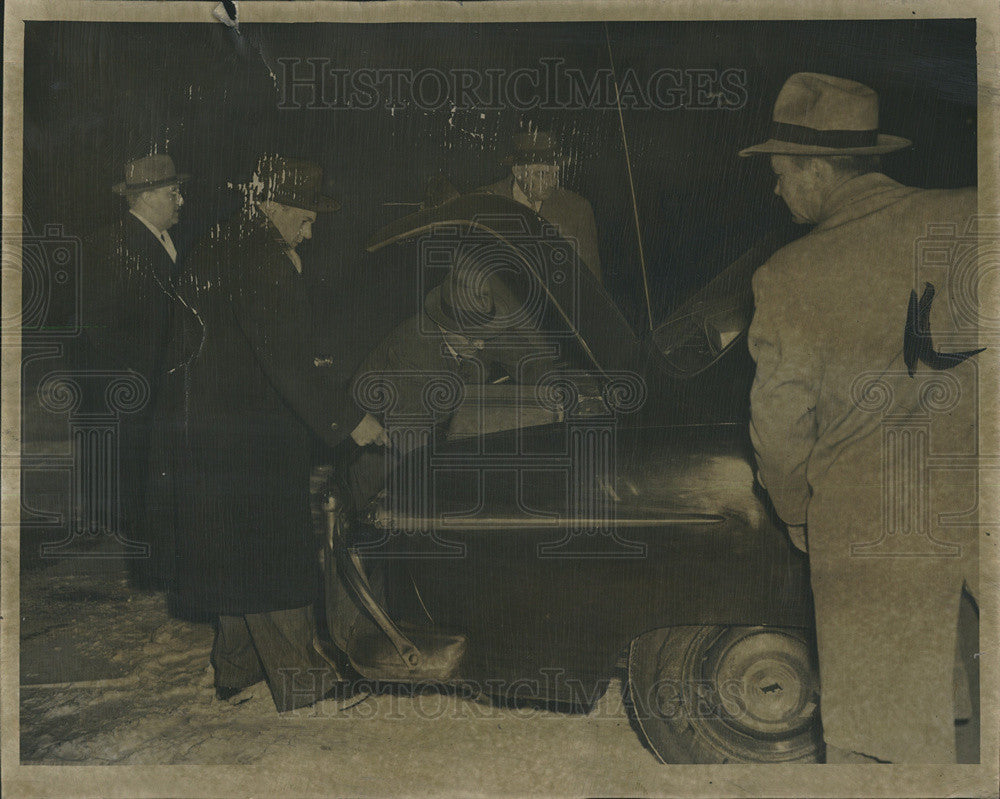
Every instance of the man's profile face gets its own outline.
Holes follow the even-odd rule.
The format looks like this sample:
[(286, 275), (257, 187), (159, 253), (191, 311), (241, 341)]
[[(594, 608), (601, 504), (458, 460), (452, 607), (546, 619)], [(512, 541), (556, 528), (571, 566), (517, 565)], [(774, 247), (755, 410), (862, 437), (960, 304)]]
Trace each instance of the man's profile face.
[(792, 214), (793, 221), (799, 224), (814, 223), (818, 221), (823, 198), (822, 182), (811, 158), (800, 156), (772, 155), (771, 160), (772, 169), (776, 177), (775, 193), (783, 199)]
[(179, 210), (184, 201), (178, 183), (142, 192), (139, 198), (140, 211), (147, 220), (161, 230), (166, 230), (179, 222)]
[(538, 163), (517, 165), (512, 166), (512, 172), (519, 186), (531, 202), (545, 202), (559, 184), (560, 170), (559, 165)]
[(466, 359), (474, 358), (478, 353), (484, 349), (485, 343), (484, 339), (471, 337), (458, 332), (440, 328), (445, 339), (459, 357)]
[(312, 225), (316, 218), (316, 212), (309, 210), (288, 206), (278, 203), (274, 203), (271, 219), (287, 244), (294, 249), (302, 240), (311, 238), (312, 232)]

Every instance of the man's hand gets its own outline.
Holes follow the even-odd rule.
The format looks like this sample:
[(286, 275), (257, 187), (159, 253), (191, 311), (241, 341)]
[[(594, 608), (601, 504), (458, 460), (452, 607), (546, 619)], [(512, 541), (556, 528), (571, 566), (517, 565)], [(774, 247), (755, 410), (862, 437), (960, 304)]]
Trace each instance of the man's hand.
[(385, 430), (377, 420), (370, 414), (366, 414), (358, 425), (350, 434), (355, 443), (362, 447), (371, 444), (376, 444), (380, 446), (389, 446), (389, 439)]

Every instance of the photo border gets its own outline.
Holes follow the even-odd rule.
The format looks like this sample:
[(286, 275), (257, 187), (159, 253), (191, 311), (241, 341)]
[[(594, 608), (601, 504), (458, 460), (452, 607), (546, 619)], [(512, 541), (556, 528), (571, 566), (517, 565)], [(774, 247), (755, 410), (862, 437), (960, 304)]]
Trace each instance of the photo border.
[[(561, 0), (501, 2), (387, 2), (365, 3), (307, 2), (240, 2), (242, 23), (338, 22), (343, 23), (454, 22), (712, 21), (976, 18), (977, 22), (978, 80), (978, 147), (980, 214), (1000, 213), (997, 132), (1000, 128), (1000, 9), (991, 2), (871, 2), (859, 0), (761, 0), (754, 2), (679, 0), (675, 2), (569, 2)], [(240, 795), (324, 796), (338, 793), (334, 765), (329, 774), (297, 773), (290, 766), (121, 766), (21, 765), (19, 733), (19, 582), (20, 332), (12, 333), (3, 340), (2, 373), (3, 430), (2, 559), (0, 566), (0, 650), (3, 662), (0, 683), (0, 765), (5, 796), (98, 796), (109, 797)], [(997, 796), (998, 778), (1000, 671), (998, 667), (998, 537), (987, 532), (982, 540), (980, 568), (981, 764), (879, 767), (810, 765), (664, 766), (662, 783), (630, 785), (629, 795), (714, 796)], [(3, 237), (18, 240), (22, 198), (24, 20), (191, 22), (220, 25), (211, 15), (216, 2), (119, 2), (67, 0), (36, 2), (8, 0), (5, 9), (4, 42)], [(3, 317), (19, 315), (21, 295), (18, 262), (3, 266)], [(1000, 519), (996, 471), (981, 469), (980, 519)], [(985, 409), (980, 424), (980, 453), (995, 460), (1000, 451), (1000, 418)], [(980, 408), (997, 409), (997, 357), (982, 360)], [(456, 778), (453, 795), (481, 794), (473, 769)], [(565, 786), (567, 794), (588, 792), (587, 784)], [(1000, 308), (1000, 296), (980, 299)], [(411, 795), (425, 795), (416, 785)]]

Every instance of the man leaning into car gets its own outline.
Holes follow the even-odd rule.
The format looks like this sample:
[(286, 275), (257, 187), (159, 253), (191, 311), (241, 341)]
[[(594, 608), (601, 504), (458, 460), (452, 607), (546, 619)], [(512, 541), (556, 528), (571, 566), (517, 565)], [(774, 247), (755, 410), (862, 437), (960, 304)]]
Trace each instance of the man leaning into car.
[[(964, 584), (975, 596), (977, 559), (974, 526), (944, 526), (939, 519), (975, 507), (975, 480), (928, 480), (925, 490), (930, 507), (921, 512), (917, 452), (906, 453), (907, 431), (924, 430), (930, 452), (976, 453), (976, 330), (959, 330), (949, 308), (952, 275), (925, 284), (915, 268), (914, 247), (932, 224), (964, 230), (977, 209), (976, 190), (924, 190), (903, 186), (880, 172), (878, 156), (909, 146), (907, 139), (878, 133), (878, 95), (868, 87), (839, 77), (801, 72), (790, 77), (777, 97), (771, 138), (739, 155), (768, 154), (777, 180), (776, 190), (798, 223), (814, 225), (810, 233), (779, 250), (753, 277), (755, 313), (747, 341), (757, 369), (751, 393), (751, 431), (761, 482), (799, 547), (808, 551), (816, 618), (822, 716), (827, 762), (955, 763), (953, 684), (959, 604)], [(896, 460), (884, 448), (894, 427), (899, 431)]]
[[(478, 281), (475, 267), (449, 271), (448, 277), (425, 295), (422, 312), (403, 320), (365, 359), (353, 379), (355, 398), (366, 395), (378, 382), (391, 391), (394, 401), (389, 413), (395, 421), (384, 419), (386, 427), (396, 430), (399, 449), (417, 443), (397, 434), (406, 429), (406, 421), (428, 415), (437, 430), (445, 427), (453, 412), (429, 405), (426, 394), (431, 381), (442, 376), (460, 385), (536, 384), (556, 366), (554, 351), (542, 335), (526, 326), (521, 304), (495, 275)], [(369, 447), (358, 456), (348, 471), (354, 503), (360, 506), (380, 490), (384, 481), (385, 453)]]

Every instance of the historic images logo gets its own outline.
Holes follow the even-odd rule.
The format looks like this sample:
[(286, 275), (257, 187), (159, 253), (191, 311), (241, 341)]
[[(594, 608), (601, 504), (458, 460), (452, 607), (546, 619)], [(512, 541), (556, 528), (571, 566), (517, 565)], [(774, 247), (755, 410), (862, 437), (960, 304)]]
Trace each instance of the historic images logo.
[(852, 555), (871, 557), (958, 557), (963, 555), (963, 541), (970, 545), (981, 524), (978, 471), (996, 460), (984, 460), (980, 451), (979, 396), (981, 365), (978, 355), (996, 343), (1000, 322), (992, 308), (983, 305), (985, 290), (1000, 264), (1000, 220), (992, 217), (972, 217), (965, 226), (932, 223), (914, 244), (914, 288), (903, 328), (905, 369), (862, 373), (852, 383), (850, 394), (856, 410), (879, 416), (882, 453), (882, 526), (869, 541), (851, 544)]
[(335, 66), (329, 57), (291, 57), (279, 59), (280, 109), (345, 110), (419, 110), (498, 111), (506, 108), (517, 110), (616, 110), (619, 100), (623, 109), (666, 111), (675, 110), (739, 110), (748, 102), (746, 69), (659, 68), (645, 77), (630, 68), (622, 72), (616, 88), (614, 71), (605, 67), (588, 74), (577, 68), (566, 67), (563, 58), (542, 58), (536, 66), (513, 69), (437, 69), (373, 68), (349, 69)]

